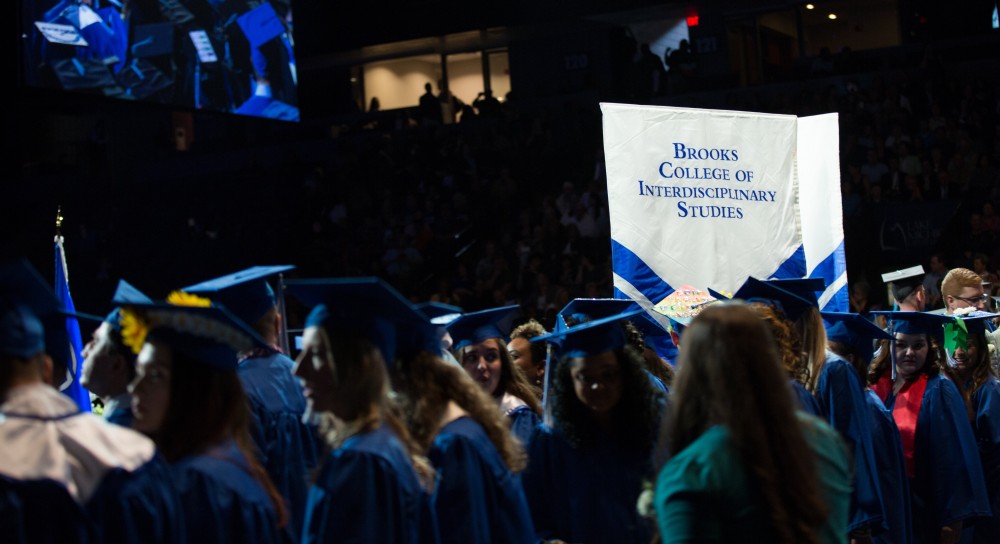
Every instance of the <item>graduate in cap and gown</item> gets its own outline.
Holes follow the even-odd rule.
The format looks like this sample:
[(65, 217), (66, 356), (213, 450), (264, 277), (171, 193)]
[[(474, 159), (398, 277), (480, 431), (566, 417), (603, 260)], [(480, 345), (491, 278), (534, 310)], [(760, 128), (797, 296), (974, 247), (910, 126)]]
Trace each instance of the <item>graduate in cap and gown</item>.
[[(641, 305), (630, 299), (604, 298), (575, 298), (569, 302), (557, 313), (555, 330), (560, 330), (589, 321), (623, 313), (629, 310), (640, 309)], [(665, 395), (668, 391), (667, 384), (657, 375), (669, 372), (658, 368), (653, 371), (650, 367), (649, 360), (646, 355), (647, 346), (646, 337), (653, 338), (660, 333), (654, 330), (655, 325), (649, 320), (649, 316), (639, 313), (620, 321), (621, 325), (626, 331), (626, 341), (640, 352), (644, 363), (643, 367), (654, 387)], [(658, 363), (663, 362), (658, 359), (658, 355), (654, 353)], [(666, 330), (662, 329), (665, 336)]]
[(290, 280), (287, 290), (311, 309), (305, 321), (302, 349), (297, 358), (295, 373), (306, 385), (310, 419), (315, 420), (327, 452), (310, 491), (302, 542), (354, 542), (437, 543), (439, 537), (431, 503), (435, 471), (411, 436), (389, 397), (389, 367), (395, 363), (397, 350), (409, 348), (406, 339), (414, 329), (426, 326), (424, 317), (390, 286), (374, 278), (336, 278), (309, 280)]
[(914, 539), (916, 543), (958, 542), (965, 524), (991, 514), (975, 437), (962, 396), (957, 386), (940, 372), (946, 356), (941, 346), (943, 339), (943, 324), (953, 320), (948, 316), (919, 312), (877, 312), (888, 317), (892, 341), (880, 350), (869, 369), (868, 384), (892, 413), (901, 436), (910, 488)]
[(153, 438), (168, 462), (183, 505), (185, 529), (188, 541), (245, 544), (283, 542), (293, 538), (287, 527), (288, 517), (284, 500), (255, 456), (249, 429), (251, 417), (245, 392), (237, 374), (238, 354), (267, 346), (264, 340), (226, 309), (194, 295), (174, 292), (163, 302), (121, 306), (123, 340), (138, 354), (136, 378), (131, 385), (134, 428)]
[(537, 337), (533, 341), (549, 342), (558, 351), (559, 359), (552, 372), (549, 405), (552, 423), (539, 426), (530, 442), (528, 467), (522, 477), (539, 539), (573, 542), (649, 542), (654, 533), (651, 521), (639, 514), (637, 503), (645, 482), (653, 478), (652, 457), (659, 427), (662, 405), (639, 353), (628, 345), (622, 322), (646, 310), (637, 309), (588, 321)]
[[(121, 334), (121, 315), (117, 307), (104, 318), (93, 332), (90, 340), (85, 344), (81, 355), (84, 359), (82, 365), (80, 382), (83, 387), (101, 399), (103, 406), (102, 416), (110, 422), (127, 427), (132, 426), (131, 397), (128, 391), (128, 386), (135, 377), (135, 364), (136, 354), (123, 342)], [(119, 280), (113, 300), (142, 303), (153, 301), (125, 280)], [(89, 318), (79, 313), (79, 317)]]
[[(777, 347), (784, 368), (789, 377), (789, 384), (792, 389), (798, 408), (812, 415), (822, 416), (822, 411), (816, 398), (808, 388), (810, 372), (808, 362), (804, 356), (802, 342), (793, 322), (809, 307), (809, 302), (794, 294), (765, 281), (750, 277), (731, 298), (743, 300), (766, 322)], [(718, 300), (726, 300), (730, 298), (718, 292), (709, 290)]]
[(685, 330), (671, 406), (663, 431), (663, 444), (672, 454), (659, 471), (653, 500), (661, 543), (728, 543), (732, 542), (845, 543), (850, 495), (850, 456), (840, 435), (820, 419), (796, 409), (777, 350), (768, 328), (751, 308), (740, 302), (720, 302), (704, 308)]
[[(45, 338), (52, 330), (44, 326), (42, 317), (59, 317), (59, 303), (49, 286), (25, 259), (0, 266), (0, 449), (0, 531), (4, 542), (37, 544), (86, 542), (159, 543), (186, 542), (181, 507), (168, 466), (152, 441), (138, 432), (109, 423), (96, 414), (81, 412), (77, 404), (54, 387), (52, 358), (47, 351)], [(45, 319), (49, 324), (65, 320)]]
[(1000, 314), (977, 311), (965, 312), (952, 314), (956, 321), (945, 325), (944, 346), (951, 375), (961, 391), (970, 415), (978, 447), (992, 515), (975, 521), (965, 527), (962, 541), (980, 544), (1000, 542), (1000, 380), (992, 370), (987, 337), (989, 333), (989, 320), (1000, 316)]
[(536, 427), (541, 421), (542, 410), (540, 400), (521, 369), (515, 364), (507, 349), (507, 336), (501, 328), (507, 326), (520, 310), (520, 306), (513, 305), (464, 314), (448, 324), (447, 329), (454, 342), (452, 349), (455, 356), (467, 373), (497, 401), (503, 414), (509, 418), (513, 435), (526, 445)]
[[(885, 530), (876, 531), (871, 534), (872, 542), (888, 544), (910, 544), (913, 540), (909, 484), (906, 474), (906, 466), (900, 434), (892, 414), (874, 392), (866, 388), (865, 395), (870, 418), (873, 450), (882, 499)], [(892, 339), (890, 335), (866, 317), (856, 313), (821, 312), (826, 325), (829, 349), (851, 363), (861, 380), (867, 381), (868, 366), (873, 357), (875, 341)]]
[(292, 270), (294, 266), (281, 265), (277, 266), (256, 266), (183, 288), (182, 291), (210, 299), (212, 303), (223, 306), (257, 333), (267, 344), (238, 354), (237, 372), (248, 399), (252, 418), (250, 429), (256, 455), (287, 504), (290, 516), (289, 527), (296, 536), (303, 523), (310, 476), (318, 463), (315, 429), (303, 421), (306, 405), (301, 385), (292, 372), (294, 363), (282, 349), (284, 317), (279, 310), (276, 293), (267, 280), (279, 274)]
[(497, 407), (497, 402), (461, 368), (443, 360), (439, 354), (441, 336), (434, 327), (412, 327), (406, 332), (408, 349), (399, 353), (392, 369), (392, 379), (412, 436), (427, 454), (438, 475), (432, 501), (442, 542), (481, 543), (534, 542), (534, 531), (520, 476), (526, 461), (523, 444), (512, 434), (509, 421)]

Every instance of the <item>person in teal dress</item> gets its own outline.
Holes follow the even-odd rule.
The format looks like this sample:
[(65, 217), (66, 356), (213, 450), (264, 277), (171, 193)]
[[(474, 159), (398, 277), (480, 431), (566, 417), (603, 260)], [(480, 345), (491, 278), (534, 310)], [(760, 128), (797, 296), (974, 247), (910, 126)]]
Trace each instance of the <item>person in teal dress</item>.
[(653, 502), (661, 543), (698, 542), (745, 542), (824, 543), (845, 542), (852, 482), (849, 455), (841, 436), (820, 419), (797, 410), (771, 332), (749, 307), (740, 301), (716, 303), (704, 309), (685, 329), (671, 405), (663, 431), (663, 446), (669, 453), (657, 476)]

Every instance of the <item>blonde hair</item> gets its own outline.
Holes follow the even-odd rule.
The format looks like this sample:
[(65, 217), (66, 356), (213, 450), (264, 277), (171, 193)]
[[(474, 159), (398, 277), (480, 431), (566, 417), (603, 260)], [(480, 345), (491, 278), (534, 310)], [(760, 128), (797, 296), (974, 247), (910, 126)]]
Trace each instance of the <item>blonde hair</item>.
[(955, 297), (959, 296), (962, 290), (967, 287), (980, 287), (982, 284), (982, 277), (972, 270), (965, 268), (954, 268), (949, 271), (942, 280), (940, 291), (942, 297), (950, 296)]

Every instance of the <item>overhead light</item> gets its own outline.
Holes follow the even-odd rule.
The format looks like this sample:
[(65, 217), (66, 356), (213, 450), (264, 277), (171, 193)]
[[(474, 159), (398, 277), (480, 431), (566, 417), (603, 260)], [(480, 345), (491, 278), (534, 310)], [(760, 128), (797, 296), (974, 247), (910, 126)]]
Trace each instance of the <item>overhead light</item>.
[(837, 15), (834, 13), (830, 13), (826, 16), (831, 20), (835, 20), (837, 19)]
[(814, 4), (809, 3), (805, 5), (805, 7), (807, 10), (811, 10), (815, 9), (815, 8)]

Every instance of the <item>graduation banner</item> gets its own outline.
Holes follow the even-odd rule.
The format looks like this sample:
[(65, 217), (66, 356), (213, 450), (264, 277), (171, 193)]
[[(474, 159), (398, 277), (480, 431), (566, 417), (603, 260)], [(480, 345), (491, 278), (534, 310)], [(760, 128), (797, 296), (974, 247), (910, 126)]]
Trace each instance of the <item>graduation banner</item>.
[(751, 276), (760, 279), (823, 277), (828, 289), (818, 297), (823, 311), (848, 310), (839, 173), (839, 138), (836, 113), (799, 119), (795, 116), (733, 111), (602, 103), (615, 295), (639, 302), (648, 311), (683, 284), (732, 294)]

